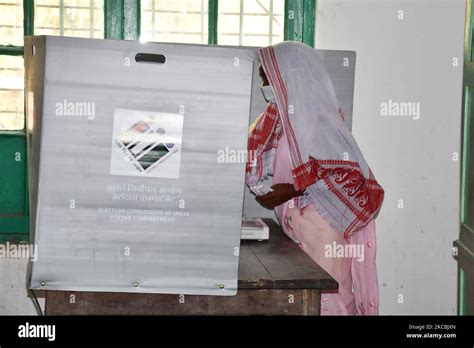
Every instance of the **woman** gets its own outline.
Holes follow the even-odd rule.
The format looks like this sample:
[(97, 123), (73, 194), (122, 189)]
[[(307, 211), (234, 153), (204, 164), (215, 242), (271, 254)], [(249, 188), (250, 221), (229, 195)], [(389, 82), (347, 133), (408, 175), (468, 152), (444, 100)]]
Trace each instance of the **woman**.
[[(378, 314), (378, 287), (375, 260), (375, 218), (383, 201), (384, 191), (375, 179), (350, 131), (344, 125), (342, 113), (331, 81), (317, 52), (309, 46), (294, 42), (284, 42), (259, 50), (260, 72), (263, 81), (262, 90), (268, 102), (267, 108), (250, 128), (248, 147), (251, 159), (247, 165), (246, 182), (250, 188), (273, 176), (273, 192), (255, 198), (265, 208), (274, 209), (283, 230), (292, 239), (316, 262), (338, 281), (339, 287), (337, 291), (322, 293), (321, 314), (370, 315)], [(350, 251), (361, 250), (361, 255), (349, 255)], [(342, 255), (338, 251), (343, 250), (347, 253)], [(355, 248), (346, 248), (351, 243)]]

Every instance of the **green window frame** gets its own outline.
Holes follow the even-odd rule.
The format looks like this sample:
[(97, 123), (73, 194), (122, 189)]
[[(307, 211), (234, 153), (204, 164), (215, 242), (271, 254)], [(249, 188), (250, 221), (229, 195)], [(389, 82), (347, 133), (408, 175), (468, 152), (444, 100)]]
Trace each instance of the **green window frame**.
[[(11, 242), (29, 242), (29, 212), (28, 197), (26, 139), (24, 125), (23, 130), (15, 131), (4, 130), (0, 132), (0, 160), (2, 164), (2, 170), (0, 174), (0, 190), (4, 189), (0, 197), (0, 243)], [(104, 0), (104, 39), (139, 40), (140, 35), (141, 11), (141, 0)], [(317, 0), (285, 0), (284, 40), (290, 40), (302, 42), (314, 47), (315, 14)], [(218, 45), (218, 16), (219, 0), (208, 0), (208, 44)], [(35, 0), (23, 0), (23, 11), (24, 15), (23, 28), (25, 36), (34, 35), (34, 18)], [(24, 50), (23, 46), (0, 46), (0, 55), (15, 56), (23, 56)], [(10, 212), (9, 202), (14, 202), (21, 208), (14, 212)], [(5, 187), (14, 182), (16, 190), (6, 192)]]
[(456, 248), (456, 257), (458, 261), (458, 315), (470, 315), (474, 314), (474, 307), (472, 299), (474, 292), (474, 217), (473, 204), (474, 198), (474, 166), (472, 162), (472, 156), (474, 149), (474, 101), (473, 97), (474, 85), (474, 1), (468, 0), (467, 3), (465, 36), (464, 45), (463, 108), (462, 139), (461, 186), (460, 223), (461, 227), (459, 237), (460, 238), (453, 243)]
[[(29, 240), (29, 209), (28, 200), (27, 167), (26, 146), (25, 123), (23, 129), (12, 131), (4, 130), (0, 131), (0, 161), (2, 164), (2, 170), (0, 173), (0, 188), (2, 191), (0, 199), (0, 243), (8, 242), (23, 242)], [(23, 0), (23, 29), (24, 35), (33, 35), (34, 5), (33, 0)], [(7, 56), (23, 56), (24, 49), (23, 46), (0, 46), (0, 55)], [(11, 205), (13, 202), (17, 209), (11, 212)]]

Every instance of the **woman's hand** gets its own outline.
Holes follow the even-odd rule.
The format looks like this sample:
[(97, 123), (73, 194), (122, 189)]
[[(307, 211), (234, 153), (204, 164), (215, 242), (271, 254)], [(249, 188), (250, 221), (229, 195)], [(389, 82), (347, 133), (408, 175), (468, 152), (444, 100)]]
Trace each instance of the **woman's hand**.
[(256, 200), (259, 204), (268, 209), (272, 209), (288, 201), (297, 196), (303, 195), (304, 190), (300, 191), (296, 191), (293, 185), (288, 183), (279, 183), (281, 184), (276, 184), (272, 186), (273, 191), (265, 195), (259, 196), (256, 197)]

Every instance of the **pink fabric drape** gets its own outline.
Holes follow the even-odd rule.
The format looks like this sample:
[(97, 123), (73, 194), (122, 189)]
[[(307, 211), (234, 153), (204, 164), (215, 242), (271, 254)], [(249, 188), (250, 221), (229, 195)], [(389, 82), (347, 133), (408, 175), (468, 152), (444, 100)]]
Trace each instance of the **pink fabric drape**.
[[(321, 306), (321, 315), (378, 315), (378, 285), (375, 258), (376, 254), (375, 223), (372, 219), (363, 229), (352, 235), (348, 241), (341, 237), (320, 215), (313, 206), (309, 206), (300, 211), (293, 202), (289, 201), (275, 208), (275, 212), (284, 231), (289, 237), (299, 244), (302, 249), (306, 253), (339, 283), (339, 289), (335, 291), (327, 291), (322, 293)], [(275, 156), (273, 183), (292, 183), (289, 147), (286, 138), (283, 134), (278, 143)], [(333, 246), (334, 242), (341, 246), (349, 244), (356, 246), (363, 253), (357, 257), (330, 257), (326, 255), (327, 246)]]

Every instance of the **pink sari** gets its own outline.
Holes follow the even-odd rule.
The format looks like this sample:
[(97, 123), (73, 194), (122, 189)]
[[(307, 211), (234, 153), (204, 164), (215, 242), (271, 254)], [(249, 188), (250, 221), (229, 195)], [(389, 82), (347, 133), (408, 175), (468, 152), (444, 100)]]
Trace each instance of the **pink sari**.
[[(375, 259), (376, 253), (375, 224), (373, 220), (357, 233), (351, 236), (349, 240), (343, 238), (326, 222), (312, 205), (299, 210), (293, 202), (289, 201), (275, 208), (275, 212), (285, 233), (292, 239), (319, 265), (339, 283), (339, 289), (335, 291), (323, 291), (321, 299), (321, 315), (378, 315), (378, 285)], [(279, 140), (277, 145), (274, 163), (274, 172), (273, 183), (293, 183), (291, 172), (290, 156), (288, 143), (284, 134)], [(361, 257), (327, 257), (326, 250), (328, 246), (332, 246), (334, 242), (338, 245), (345, 245), (349, 244), (363, 246), (358, 250), (363, 250)]]

